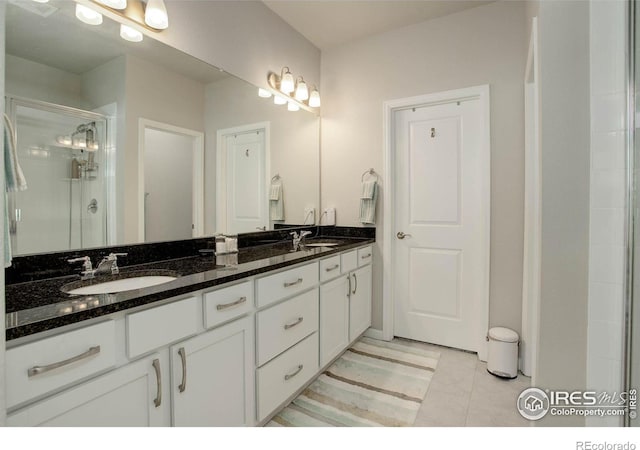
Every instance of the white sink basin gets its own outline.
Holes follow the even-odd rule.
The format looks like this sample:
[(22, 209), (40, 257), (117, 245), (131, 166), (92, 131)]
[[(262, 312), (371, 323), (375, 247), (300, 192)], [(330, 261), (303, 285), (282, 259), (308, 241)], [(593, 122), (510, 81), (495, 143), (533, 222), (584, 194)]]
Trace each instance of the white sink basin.
[(304, 246), (309, 247), (330, 247), (340, 245), (337, 243), (323, 243), (319, 242), (317, 243), (310, 243), (304, 244)]
[(175, 280), (177, 277), (167, 276), (142, 276), (138, 277), (127, 278), (81, 287), (67, 291), (68, 294), (75, 295), (86, 295), (99, 294), (114, 293), (143, 288), (166, 283)]

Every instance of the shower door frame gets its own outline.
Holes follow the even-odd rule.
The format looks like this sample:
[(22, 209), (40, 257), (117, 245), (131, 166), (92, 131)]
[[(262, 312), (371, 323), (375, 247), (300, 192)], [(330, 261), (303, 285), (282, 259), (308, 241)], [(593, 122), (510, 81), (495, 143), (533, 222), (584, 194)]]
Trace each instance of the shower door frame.
[[(103, 200), (105, 205), (109, 205), (111, 197), (115, 195), (115, 181), (109, 175), (111, 168), (115, 167), (115, 152), (109, 152), (105, 150), (111, 147), (111, 143), (109, 137), (110, 129), (112, 125), (112, 118), (103, 114), (93, 112), (54, 103), (17, 96), (6, 93), (5, 100), (7, 113), (17, 132), (17, 108), (20, 106), (54, 113), (58, 113), (75, 116), (80, 119), (90, 121), (101, 120), (105, 120), (105, 135), (104, 139), (105, 145), (104, 154), (105, 158), (105, 162), (100, 170), (105, 180), (105, 196)], [(107, 246), (113, 238), (110, 234), (110, 230), (113, 224), (111, 222), (115, 221), (116, 215), (107, 209), (104, 218), (104, 224), (105, 229), (104, 236), (105, 241), (103, 246)], [(12, 236), (12, 247), (16, 244)], [(20, 253), (15, 256), (21, 256)]]

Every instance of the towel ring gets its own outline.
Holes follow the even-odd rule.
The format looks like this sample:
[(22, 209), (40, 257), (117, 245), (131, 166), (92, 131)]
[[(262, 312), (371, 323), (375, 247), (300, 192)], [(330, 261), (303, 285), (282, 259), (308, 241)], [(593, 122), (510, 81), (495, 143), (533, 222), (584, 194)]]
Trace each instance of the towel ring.
[(271, 179), (271, 183), (272, 183), (277, 180), (280, 180), (281, 178), (279, 174), (274, 175)]
[(370, 169), (364, 172), (361, 177), (361, 181), (365, 181), (364, 180), (367, 175), (371, 175), (375, 176), (376, 181), (379, 181), (379, 179), (378, 175), (373, 168), (370, 168)]

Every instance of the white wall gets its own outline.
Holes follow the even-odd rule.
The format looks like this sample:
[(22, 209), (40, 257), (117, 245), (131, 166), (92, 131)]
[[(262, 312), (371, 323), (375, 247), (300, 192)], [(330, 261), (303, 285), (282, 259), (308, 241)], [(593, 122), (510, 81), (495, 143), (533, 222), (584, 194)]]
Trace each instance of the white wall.
[(83, 96), (81, 76), (39, 63), (11, 55), (6, 55), (6, 77), (5, 92), (10, 95), (70, 106), (82, 109), (90, 109), (90, 105)]
[[(590, 0), (590, 79), (591, 101), (591, 147), (589, 284), (587, 371), (587, 388), (603, 392), (618, 392), (622, 391), (623, 363), (625, 255), (625, 223), (627, 211), (625, 207), (626, 171), (626, 61), (625, 57), (626, 37), (627, 3), (620, 1)], [(605, 418), (586, 418), (587, 426), (621, 426), (621, 418), (609, 417)]]
[(203, 84), (154, 64), (138, 58), (127, 56), (125, 129), (126, 137), (124, 150), (124, 164), (118, 172), (124, 176), (124, 197), (123, 201), (124, 231), (124, 243), (138, 243), (138, 208), (143, 207), (139, 203), (138, 194), (138, 119), (143, 118), (199, 132), (204, 132), (204, 112), (205, 92)]
[(280, 72), (282, 66), (288, 66), (294, 74), (302, 74), (307, 82), (320, 84), (320, 51), (260, 1), (222, 1), (166, 0), (170, 26), (166, 31), (154, 35), (157, 39), (222, 69), (258, 86), (267, 86), (266, 79), (268, 71)]
[[(380, 173), (382, 169), (382, 103), (388, 100), (484, 84), (491, 84), (491, 149), (492, 153), (491, 226), (491, 269), (490, 324), (510, 327), (519, 332), (521, 327), (523, 220), (524, 140), (523, 84), (527, 49), (524, 2), (497, 2), (361, 40), (323, 53), (322, 65), (323, 105), (322, 110), (321, 191), (322, 207), (336, 206), (338, 225), (357, 226), (360, 178), (363, 171), (371, 167)], [(381, 328), (382, 267), (379, 263), (374, 269), (373, 327)], [(393, 210), (379, 199), (378, 223), (383, 214), (393, 214)], [(378, 259), (382, 248), (382, 226), (378, 225), (376, 246)]]
[(267, 121), (270, 123), (270, 172), (268, 180), (279, 172), (283, 184), (285, 217), (287, 223), (301, 224), (304, 219), (304, 208), (308, 206), (319, 208), (319, 162), (320, 152), (319, 148), (320, 130), (318, 117), (306, 111), (291, 112), (284, 106), (275, 106), (272, 99), (258, 98), (256, 88), (236, 78), (230, 77), (206, 86), (206, 136), (205, 165), (206, 169), (205, 186), (205, 235), (211, 235), (222, 230), (215, 230), (216, 154), (216, 134), (218, 130)]
[[(590, 95), (589, 88), (589, 2), (561, 1), (540, 1), (538, 7), (539, 30), (542, 200), (541, 288), (540, 301), (538, 361), (536, 378), (538, 386), (546, 389), (577, 390), (586, 388), (586, 366), (589, 224)], [(535, 425), (583, 426), (584, 418), (576, 416), (557, 417), (548, 415)]]

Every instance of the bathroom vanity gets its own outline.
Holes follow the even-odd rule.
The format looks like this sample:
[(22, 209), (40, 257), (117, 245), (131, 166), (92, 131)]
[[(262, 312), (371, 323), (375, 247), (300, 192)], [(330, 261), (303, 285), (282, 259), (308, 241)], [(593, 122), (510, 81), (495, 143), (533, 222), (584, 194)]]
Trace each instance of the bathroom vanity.
[[(188, 255), (193, 249), (206, 243), (206, 239), (177, 242), (179, 257), (128, 266), (124, 258), (120, 274), (90, 281), (89, 285), (107, 279), (132, 277), (134, 273), (173, 273), (177, 279), (154, 286), (115, 293), (73, 296), (60, 291), (61, 287), (80, 278), (75, 274), (41, 279), (33, 272), (15, 270), (15, 283), (7, 285), (7, 426), (248, 426), (264, 424), (318, 375), (369, 327), (371, 318), (371, 293), (374, 234), (372, 229), (361, 229), (360, 235), (334, 227), (325, 227), (308, 242), (317, 244), (292, 252), (286, 230), (253, 234), (253, 243), (241, 242), (237, 265), (221, 267), (209, 256)], [(133, 262), (150, 253), (161, 259), (160, 250), (149, 244), (124, 248), (83, 251), (98, 254), (127, 250)], [(42, 258), (66, 258), (71, 254), (59, 254)], [(23, 261), (22, 267), (33, 267), (34, 261)]]

